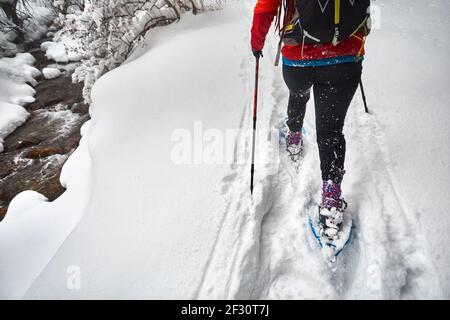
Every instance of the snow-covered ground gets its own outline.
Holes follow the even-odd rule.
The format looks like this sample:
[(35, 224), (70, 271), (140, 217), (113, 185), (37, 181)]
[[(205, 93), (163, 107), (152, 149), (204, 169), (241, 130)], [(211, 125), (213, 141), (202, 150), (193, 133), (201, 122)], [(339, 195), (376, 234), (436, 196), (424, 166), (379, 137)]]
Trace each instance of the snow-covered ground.
[[(419, 1), (377, 1), (381, 11), (381, 29), (373, 32), (368, 41), (364, 80), (372, 114), (366, 115), (358, 92), (349, 111), (345, 129), (348, 144), (347, 173), (343, 188), (356, 226), (354, 239), (339, 259), (336, 272), (331, 270), (321, 256), (306, 227), (306, 214), (319, 198), (321, 184), (315, 139), (313, 105), (309, 106), (306, 122), (307, 152), (299, 177), (294, 180), (283, 163), (273, 162), (271, 153), (261, 152), (256, 171), (256, 190), (252, 201), (249, 192), (249, 166), (240, 164), (213, 164), (219, 152), (212, 143), (233, 129), (241, 129), (236, 136), (231, 133), (237, 159), (247, 158), (251, 113), (254, 60), (249, 50), (249, 28), (254, 0), (229, 3), (224, 10), (195, 16), (185, 15), (181, 22), (151, 32), (146, 49), (139, 52), (126, 64), (102, 77), (94, 87), (90, 122), (84, 126), (82, 144), (65, 165), (62, 180), (69, 190), (51, 204), (34, 192), (26, 192), (16, 197), (0, 227), (0, 298), (261, 298), (286, 299), (319, 298), (343, 299), (350, 298), (450, 298), (450, 256), (448, 252), (450, 218), (444, 213), (450, 202), (448, 198), (450, 153), (447, 142), (449, 137), (446, 83), (449, 65), (444, 58), (450, 46), (441, 36), (449, 28), (450, 6), (443, 0)], [(258, 131), (267, 133), (258, 136), (257, 150), (266, 150), (271, 143), (267, 130), (276, 129), (285, 113), (287, 93), (279, 68), (273, 67), (276, 41), (271, 32), (262, 62)], [(183, 141), (191, 147), (178, 152)]]

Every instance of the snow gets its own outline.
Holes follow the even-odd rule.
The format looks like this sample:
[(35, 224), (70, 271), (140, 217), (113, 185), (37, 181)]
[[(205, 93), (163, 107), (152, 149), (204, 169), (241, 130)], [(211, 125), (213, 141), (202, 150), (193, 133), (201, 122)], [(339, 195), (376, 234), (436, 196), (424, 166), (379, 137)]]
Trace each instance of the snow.
[(42, 70), (42, 72), (43, 74), (46, 79), (53, 79), (58, 77), (61, 75), (61, 71), (59, 70), (60, 69), (47, 67)]
[(35, 60), (31, 54), (27, 53), (19, 53), (13, 58), (4, 58), (0, 59), (0, 152), (3, 152), (3, 139), (12, 132), (19, 126), (25, 122), (29, 115), (27, 111), (21, 106), (34, 101), (34, 97), (35, 91), (28, 83), (33, 85), (37, 83), (34, 78), (40, 75), (40, 71), (32, 66)]
[(64, 44), (60, 42), (46, 41), (41, 44), (41, 50), (46, 52), (46, 56), (48, 59), (52, 59), (57, 62), (68, 62), (69, 60)]
[(48, 65), (47, 67), (57, 69), (63, 72), (70, 72), (74, 71), (79, 64), (78, 62), (73, 62), (71, 63), (63, 64), (53, 63)]
[(11, 32), (6, 33), (0, 32), (0, 53), (10, 53), (17, 52), (17, 45), (10, 41), (11, 40)]
[[(47, 31), (48, 27), (47, 27), (52, 21), (56, 13), (52, 9), (48, 7), (48, 4), (41, 0), (30, 0), (26, 2), (26, 8), (21, 0), (18, 3), (18, 12), (25, 15), (31, 14), (33, 18), (24, 19), (22, 28), (24, 31), (24, 38), (25, 42), (28, 42), (40, 39)], [(17, 37), (17, 32), (8, 28), (4, 30), (0, 31), (0, 55), (11, 56), (19, 52), (22, 45), (17, 45), (13, 42)], [(0, 14), (4, 14), (2, 10)]]
[[(385, 135), (385, 141), (392, 164), (392, 175), (397, 188), (401, 189), (402, 202), (406, 209), (418, 218), (417, 222), (428, 238), (431, 258), (435, 265), (440, 281), (444, 286), (446, 297), (450, 297), (450, 252), (445, 244), (450, 244), (450, 234), (448, 230), (450, 223), (450, 215), (443, 214), (450, 206), (448, 192), (450, 185), (450, 138), (450, 113), (448, 109), (450, 94), (448, 87), (450, 68), (448, 57), (450, 53), (450, 46), (442, 35), (448, 32), (450, 24), (450, 5), (446, 1), (429, 0), (419, 2), (412, 5), (408, 1), (379, 2), (382, 15), (381, 27), (368, 42), (365, 78), (367, 85), (366, 91), (373, 110)], [(391, 48), (394, 43), (395, 51), (387, 53), (385, 48)], [(410, 23), (421, 18), (422, 24)], [(408, 19), (397, 19), (400, 15)]]
[[(51, 203), (47, 202), (45, 197), (33, 191), (26, 191), (16, 196), (11, 203), (6, 216), (0, 225), (0, 239), (7, 241), (0, 250), (2, 255), (0, 262), (0, 269), (5, 273), (1, 276), (0, 297), (9, 299), (22, 297), (32, 282), (36, 279), (43, 268), (51, 259), (55, 251), (62, 243), (73, 228), (79, 221), (89, 197), (88, 173), (90, 168), (90, 156), (83, 138), (80, 145), (66, 162), (61, 173), (60, 180), (63, 186), (71, 190), (67, 192)], [(82, 133), (86, 134), (89, 126), (86, 122), (82, 128)], [(24, 233), (18, 234), (19, 230)], [(21, 275), (17, 277), (13, 275)]]
[[(152, 31), (147, 39), (147, 47), (139, 51), (125, 64), (100, 78), (93, 88), (92, 118), (83, 128), (81, 145), (65, 164), (61, 179), (68, 190), (51, 204), (34, 192), (22, 193), (15, 198), (0, 228), (0, 298), (101, 298), (316, 299), (411, 299), (450, 298), (450, 257), (447, 250), (449, 218), (438, 214), (448, 205), (449, 121), (447, 84), (448, 64), (444, 58), (450, 48), (439, 35), (449, 28), (449, 4), (443, 0), (427, 0), (421, 2), (381, 1), (382, 29), (373, 31), (368, 41), (364, 78), (371, 114), (365, 114), (360, 93), (356, 95), (349, 111), (345, 129), (348, 151), (343, 189), (355, 227), (352, 241), (344, 250), (333, 269), (325, 262), (307, 226), (307, 212), (315, 210), (321, 186), (314, 122), (313, 102), (307, 107), (305, 155), (298, 179), (270, 152), (275, 145), (271, 134), (285, 116), (287, 93), (280, 69), (273, 67), (277, 42), (271, 31), (261, 64), (256, 176), (254, 197), (249, 197), (249, 164), (204, 164), (211, 150), (211, 141), (230, 129), (238, 130), (231, 147), (237, 159), (248, 159), (249, 131), (251, 123), (254, 59), (249, 50), (249, 28), (254, 1), (238, 1), (227, 4), (226, 9), (196, 16), (185, 15), (179, 23)], [(176, 162), (173, 150), (186, 134), (191, 163)], [(81, 287), (68, 286), (74, 269), (80, 278)], [(411, 24), (418, 14), (424, 15), (419, 26)]]
[(41, 50), (45, 52), (47, 58), (59, 63), (66, 63), (72, 61), (78, 61), (81, 59), (81, 55), (77, 53), (72, 50), (68, 50), (67, 47), (75, 46), (75, 44), (71, 44), (75, 41), (72, 41), (66, 37), (61, 37), (60, 42), (48, 41), (41, 43)]
[(55, 16), (55, 13), (52, 8), (48, 7), (48, 4), (47, 4), (41, 0), (32, 0), (27, 3), (28, 8), (24, 10), (29, 10), (32, 14), (32, 18), (24, 21), (23, 27), (26, 31), (25, 38), (26, 41), (32, 41), (40, 39), (44, 35), (46, 34), (49, 24), (51, 24)]

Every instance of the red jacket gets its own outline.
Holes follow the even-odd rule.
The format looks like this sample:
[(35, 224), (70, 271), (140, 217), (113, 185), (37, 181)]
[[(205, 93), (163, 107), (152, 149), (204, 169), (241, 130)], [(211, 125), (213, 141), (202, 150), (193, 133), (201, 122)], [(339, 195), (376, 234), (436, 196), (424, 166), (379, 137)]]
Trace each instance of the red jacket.
[[(316, 45), (310, 44), (305, 44), (302, 51), (302, 45), (293, 46), (284, 45), (282, 49), (282, 56), (289, 60), (313, 60), (338, 57), (343, 56), (360, 56), (364, 55), (364, 39), (362, 34), (358, 34), (343, 41), (336, 45), (330, 44), (320, 44)], [(263, 49), (266, 36), (281, 4), (281, 0), (258, 0), (255, 7), (251, 32), (251, 46), (253, 51), (257, 51)]]

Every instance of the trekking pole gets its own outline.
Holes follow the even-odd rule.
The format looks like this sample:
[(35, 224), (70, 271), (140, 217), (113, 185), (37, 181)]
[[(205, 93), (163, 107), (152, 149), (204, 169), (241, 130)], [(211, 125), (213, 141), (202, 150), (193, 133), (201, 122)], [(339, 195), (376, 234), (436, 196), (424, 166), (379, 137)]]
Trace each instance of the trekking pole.
[(257, 112), (257, 105), (258, 91), (259, 69), (259, 56), (256, 60), (255, 81), (254, 98), (253, 119), (253, 131), (252, 148), (252, 152), (251, 173), (251, 179), (250, 186), (251, 196), (253, 193), (254, 182), (255, 160), (255, 146), (256, 134)]
[(360, 82), (360, 86), (362, 95), (363, 103), (364, 101), (365, 112), (369, 114), (369, 110), (368, 107), (365, 93), (362, 80), (361, 78)]

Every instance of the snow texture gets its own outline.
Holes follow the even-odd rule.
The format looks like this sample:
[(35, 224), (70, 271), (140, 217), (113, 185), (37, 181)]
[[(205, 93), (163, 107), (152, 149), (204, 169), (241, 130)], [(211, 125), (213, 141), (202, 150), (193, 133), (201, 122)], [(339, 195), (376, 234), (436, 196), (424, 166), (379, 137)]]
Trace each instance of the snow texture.
[(44, 1), (40, 0), (31, 0), (27, 2), (28, 6), (28, 10), (32, 13), (32, 18), (28, 19), (23, 22), (23, 27), (25, 31), (25, 41), (32, 41), (40, 39), (44, 35), (45, 35), (48, 29), (48, 25), (52, 23), (55, 13), (51, 7)]
[(35, 85), (36, 81), (34, 78), (40, 75), (40, 71), (32, 66), (35, 60), (31, 54), (27, 53), (19, 53), (13, 58), (4, 58), (0, 59), (0, 152), (3, 152), (3, 139), (12, 132), (19, 126), (24, 123), (29, 115), (27, 111), (21, 106), (34, 101), (35, 90), (28, 84)]
[[(24, 32), (24, 41), (28, 42), (40, 39), (47, 31), (48, 27), (47, 26), (53, 21), (55, 14), (46, 1), (38, 0), (28, 0), (26, 3), (26, 7), (23, 6), (23, 2), (19, 1), (17, 11), (21, 13), (19, 15), (23, 22), (22, 29)], [(4, 28), (4, 30), (0, 30), (0, 57), (4, 55), (7, 56), (12, 56), (19, 52), (20, 45), (16, 45), (13, 41), (17, 40), (18, 33), (10, 28)], [(4, 15), (3, 11), (0, 11), (2, 15)]]
[(55, 68), (51, 68), (47, 67), (48, 68), (44, 68), (42, 71), (43, 74), (46, 79), (53, 79), (59, 77), (61, 75), (61, 71), (59, 69)]
[[(349, 204), (348, 212), (354, 217), (354, 238), (342, 253), (333, 270), (325, 262), (307, 226), (307, 213), (316, 209), (321, 187), (314, 123), (313, 102), (307, 107), (305, 153), (298, 179), (292, 178), (282, 161), (273, 171), (267, 151), (269, 135), (258, 135), (257, 146), (262, 161), (257, 163), (254, 195), (252, 200), (249, 190), (249, 165), (175, 164), (171, 158), (174, 144), (173, 133), (179, 128), (191, 133), (197, 121), (203, 121), (203, 130), (244, 129), (236, 137), (235, 155), (247, 158), (248, 132), (251, 127), (254, 69), (254, 59), (249, 50), (249, 29), (254, 0), (229, 3), (224, 10), (183, 18), (180, 22), (153, 32), (146, 49), (138, 52), (125, 64), (100, 78), (93, 88), (92, 118), (83, 128), (83, 138), (79, 147), (66, 164), (61, 178), (68, 190), (51, 204), (34, 192), (22, 193), (15, 198), (4, 221), (0, 225), (0, 298), (105, 298), (312, 299), (391, 299), (450, 298), (450, 254), (447, 250), (449, 219), (439, 214), (448, 206), (449, 121), (447, 81), (449, 43), (437, 36), (449, 29), (449, 4), (443, 0), (379, 2), (382, 14), (382, 28), (373, 32), (368, 42), (364, 79), (372, 113), (366, 115), (359, 92), (351, 104), (345, 129), (348, 150), (343, 194)], [(271, 32), (261, 64), (258, 130), (275, 129), (285, 116), (288, 94), (280, 69), (273, 67), (277, 42)], [(74, 274), (79, 277), (80, 286), (70, 286)]]
[(65, 47), (63, 43), (61, 42), (46, 41), (41, 44), (41, 51), (45, 51), (47, 59), (53, 59), (54, 61), (64, 63), (69, 61), (69, 58)]

